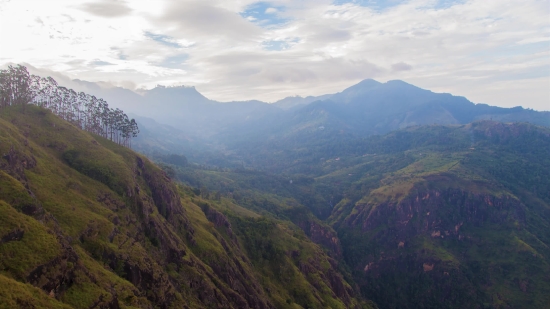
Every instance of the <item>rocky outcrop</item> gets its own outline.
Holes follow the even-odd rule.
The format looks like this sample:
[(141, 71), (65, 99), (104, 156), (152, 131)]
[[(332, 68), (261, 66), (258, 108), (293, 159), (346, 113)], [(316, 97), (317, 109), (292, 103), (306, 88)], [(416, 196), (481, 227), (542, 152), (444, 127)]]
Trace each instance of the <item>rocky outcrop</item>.
[(139, 156), (136, 156), (136, 162), (141, 175), (151, 190), (153, 201), (159, 212), (161, 214), (167, 219), (173, 216), (184, 212), (180, 199), (175, 188), (168, 177), (160, 170), (156, 170), (150, 166), (145, 165), (151, 165), (150, 161), (145, 163), (143, 158)]
[(0, 239), (0, 245), (11, 241), (18, 241), (22, 239), (24, 235), (25, 231), (20, 229), (15, 229), (13, 230), (7, 234), (2, 236)]
[[(480, 286), (480, 282), (488, 286), (497, 284), (486, 269), (484, 258), (490, 255), (484, 251), (480, 254), (470, 251), (487, 246), (514, 251), (517, 245), (512, 234), (516, 230), (519, 236), (528, 225), (527, 214), (529, 209), (518, 198), (501, 190), (492, 190), (489, 183), (466, 183), (444, 173), (425, 177), (423, 181), (417, 183), (398, 199), (389, 197), (384, 201), (366, 198), (364, 203), (358, 203), (342, 225), (346, 232), (354, 238), (345, 240), (352, 250), (364, 249), (362, 256), (355, 255), (352, 266), (356, 273), (355, 278), (367, 297), (387, 306), (402, 307), (413, 302), (423, 307), (434, 302), (444, 307), (450, 304), (460, 304), (470, 308), (482, 308), (480, 304), (488, 301), (487, 288)], [(394, 296), (401, 291), (400, 286), (415, 286), (415, 291), (402, 291), (403, 298)], [(510, 236), (495, 236), (498, 229)]]
[(336, 233), (330, 228), (313, 219), (309, 220), (303, 220), (295, 222), (305, 233), (312, 241), (328, 249), (334, 258), (338, 259), (342, 257), (342, 251), (339, 238)]
[[(356, 209), (360, 210), (346, 219), (347, 223), (353, 226), (359, 226), (366, 232), (375, 229), (381, 225), (387, 225), (391, 232), (387, 232), (394, 238), (396, 247), (402, 241), (404, 246), (409, 239), (421, 234), (442, 238), (448, 237), (461, 238), (461, 228), (464, 224), (468, 223), (474, 226), (481, 226), (492, 223), (505, 223), (514, 222), (520, 225), (524, 225), (526, 208), (521, 202), (512, 196), (506, 195), (498, 197), (494, 195), (469, 192), (458, 188), (449, 188), (444, 190), (434, 189), (422, 191), (412, 189), (410, 195), (398, 202), (389, 201), (377, 205), (367, 204), (357, 204)], [(430, 179), (430, 181), (437, 181), (437, 179)]]
[(236, 238), (234, 234), (232, 229), (231, 224), (225, 215), (213, 208), (207, 203), (199, 203), (200, 206), (207, 219), (211, 222), (217, 227), (224, 227), (232, 240), (236, 242)]

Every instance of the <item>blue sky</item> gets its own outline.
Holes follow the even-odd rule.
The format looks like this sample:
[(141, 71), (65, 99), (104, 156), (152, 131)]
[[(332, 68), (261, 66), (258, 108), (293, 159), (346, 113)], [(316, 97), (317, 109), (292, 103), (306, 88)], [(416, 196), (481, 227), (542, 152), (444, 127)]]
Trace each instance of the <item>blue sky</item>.
[(286, 7), (268, 2), (258, 2), (247, 5), (245, 8), (240, 14), (243, 17), (263, 27), (278, 25), (284, 24), (289, 21), (288, 18), (281, 17), (281, 13), (284, 13)]
[(55, 74), (61, 79), (78, 79), (131, 89), (150, 88), (158, 84), (194, 86), (207, 97), (222, 101), (258, 99), (271, 102), (289, 96), (299, 95), (304, 96), (338, 92), (364, 79), (373, 78), (382, 82), (399, 79), (436, 92), (447, 92), (466, 97), (474, 102), (509, 107), (520, 105), (540, 110), (550, 110), (550, 26), (548, 0), (385, 0), (281, 0), (265, 1), (243, 0), (157, 0), (153, 6), (149, 0), (66, 0), (46, 1), (30, 0), (0, 1), (0, 66), (16, 63), (25, 63), (41, 74)]
[(178, 48), (182, 46), (171, 37), (166, 35), (152, 33), (148, 31), (145, 31), (144, 34), (146, 37), (161, 44), (171, 47)]

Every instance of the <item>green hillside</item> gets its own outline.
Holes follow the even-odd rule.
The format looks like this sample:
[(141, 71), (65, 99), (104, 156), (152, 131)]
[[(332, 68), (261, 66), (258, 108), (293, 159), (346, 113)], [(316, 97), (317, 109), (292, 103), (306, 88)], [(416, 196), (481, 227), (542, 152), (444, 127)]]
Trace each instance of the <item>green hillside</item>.
[(547, 308), (550, 304), (550, 150), (550, 130), (526, 124), (505, 124), (487, 121), (460, 126), (447, 127), (437, 126), (412, 128), (392, 133), (380, 138), (372, 139), (361, 156), (343, 155), (338, 162), (326, 162), (321, 165), (327, 173), (316, 178), (317, 189), (341, 197), (328, 220), (339, 234), (345, 259), (365, 297), (372, 299), (384, 308)]
[[(275, 175), (250, 169), (229, 169), (201, 168), (188, 164), (183, 167), (172, 165), (173, 171), (181, 180), (214, 194), (230, 197), (249, 209), (292, 221), (307, 231), (302, 222), (314, 222), (339, 240), (340, 262), (360, 288), (363, 296), (374, 301), (382, 308), (550, 308), (550, 130), (525, 123), (505, 124), (488, 120), (466, 125), (446, 126), (420, 126), (362, 139), (340, 138), (338, 134), (327, 132), (323, 139), (287, 140), (273, 143), (268, 147), (246, 148), (242, 157), (250, 166), (280, 173)], [(311, 237), (326, 248), (331, 246), (317, 237)]]
[(319, 245), (311, 241), (301, 228), (289, 221), (244, 208), (234, 199), (224, 197), (212, 198), (188, 187), (175, 185), (165, 173), (146, 158), (97, 135), (83, 131), (42, 108), (29, 105), (5, 107), (0, 112), (0, 239), (0, 308), (305, 308), (371, 308), (361, 298), (353, 281), (341, 270), (342, 266)]

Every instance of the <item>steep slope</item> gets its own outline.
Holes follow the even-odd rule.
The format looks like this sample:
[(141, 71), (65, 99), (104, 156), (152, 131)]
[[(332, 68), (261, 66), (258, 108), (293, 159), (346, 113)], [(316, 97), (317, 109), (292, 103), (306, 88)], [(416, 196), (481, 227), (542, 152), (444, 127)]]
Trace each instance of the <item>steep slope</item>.
[[(8, 107), (0, 111), (0, 206), (2, 214), (0, 228), (0, 303), (17, 307), (130, 308), (306, 308), (369, 308), (355, 296), (355, 290), (338, 272), (335, 261), (291, 223), (264, 218), (229, 201), (211, 201), (200, 198), (188, 188), (175, 186), (165, 173), (144, 157), (100, 137), (80, 130), (43, 109), (27, 105), (24, 110), (19, 107)], [(228, 218), (215, 208), (231, 204)]]
[[(287, 137), (273, 143), (275, 152), (266, 151), (257, 156), (252, 150), (245, 163), (282, 174), (277, 175), (249, 170), (193, 170), (183, 173), (188, 182), (194, 178), (185, 174), (193, 173), (203, 186), (229, 195), (248, 209), (269, 213), (276, 217), (287, 217), (307, 232), (309, 228), (299, 222), (316, 222), (284, 208), (293, 203), (304, 205), (335, 230), (325, 229), (323, 221), (312, 229), (339, 240), (340, 256), (350, 270), (364, 297), (372, 299), (382, 308), (547, 308), (550, 304), (550, 171), (550, 129), (523, 123), (502, 123), (491, 121), (481, 121), (466, 125), (444, 126), (416, 126), (384, 135), (360, 139), (341, 134), (322, 136), (327, 130), (321, 130), (308, 139), (297, 141)], [(329, 218), (323, 217), (328, 205), (331, 213)], [(328, 247), (321, 237), (316, 242)]]
[(550, 130), (523, 124), (504, 124), (492, 122), (481, 122), (465, 126), (447, 127), (419, 127), (390, 134), (379, 141), (376, 152), (368, 152), (359, 158), (342, 158), (347, 167), (333, 169), (330, 173), (317, 179), (319, 188), (331, 190), (328, 194), (338, 195), (342, 197), (334, 209), (330, 219), (341, 240), (345, 258), (365, 296), (371, 298), (384, 308), (546, 308), (550, 303), (550, 248)]

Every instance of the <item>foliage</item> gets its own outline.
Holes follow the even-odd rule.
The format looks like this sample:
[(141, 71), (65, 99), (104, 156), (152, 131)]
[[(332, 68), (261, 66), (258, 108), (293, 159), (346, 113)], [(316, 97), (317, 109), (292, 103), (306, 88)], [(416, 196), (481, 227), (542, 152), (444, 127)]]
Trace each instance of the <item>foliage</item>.
[[(338, 233), (343, 251), (343, 265), (349, 268), (364, 297), (375, 300), (381, 307), (396, 308), (487, 308), (542, 308), (548, 303), (549, 287), (545, 282), (550, 274), (549, 252), (550, 238), (550, 189), (550, 133), (548, 129), (522, 123), (504, 124), (491, 121), (480, 121), (468, 125), (412, 127), (380, 136), (357, 138), (326, 130), (309, 135), (296, 135), (259, 144), (244, 143), (232, 154), (244, 159), (249, 168), (231, 169), (202, 168), (191, 165), (184, 168), (174, 167), (177, 177), (189, 184), (204, 187), (268, 217), (291, 221), (295, 223), (307, 221), (300, 210), (304, 205), (321, 219), (326, 219)], [(240, 222), (250, 252), (265, 248), (275, 256), (277, 246), (263, 238), (265, 225), (259, 222), (257, 231)], [(253, 255), (264, 267), (269, 269), (268, 256)]]
[(73, 90), (58, 85), (52, 77), (42, 78), (28, 73), (26, 67), (18, 65), (14, 66), (9, 66), (7, 70), (0, 70), (0, 108), (13, 105), (21, 105), (34, 104), (48, 109), (58, 116), (82, 129), (102, 136), (118, 143), (129, 147), (131, 138), (136, 137), (139, 132), (138, 126), (134, 119), (130, 119), (122, 110), (109, 108), (107, 102), (82, 92), (78, 93)]
[[(362, 302), (347, 282), (328, 261), (329, 257), (319, 246), (313, 243), (292, 223), (269, 219), (276, 228), (273, 235), (266, 235), (266, 242), (273, 245), (249, 247), (250, 242), (224, 213), (243, 219), (262, 217), (257, 213), (245, 208), (224, 196), (183, 186), (176, 187), (162, 170), (146, 158), (95, 134), (80, 130), (41, 107), (30, 105), (23, 110), (23, 106), (9, 106), (0, 110), (0, 189), (0, 279), (0, 304), (18, 304), (24, 295), (30, 295), (26, 307), (62, 307), (66, 305), (76, 308), (105, 307), (136, 308), (210, 308), (222, 306), (228, 308), (301, 308), (340, 308), (361, 306)], [(256, 261), (261, 256), (271, 259), (276, 251), (276, 267), (289, 270), (292, 275), (292, 284), (288, 285), (283, 277), (272, 281)], [(317, 256), (321, 265), (292, 257), (288, 246), (304, 250), (304, 257)], [(345, 293), (336, 295), (332, 283), (347, 287)], [(326, 270), (332, 274), (330, 280), (321, 276)], [(38, 211), (27, 212), (28, 205), (33, 206)]]

